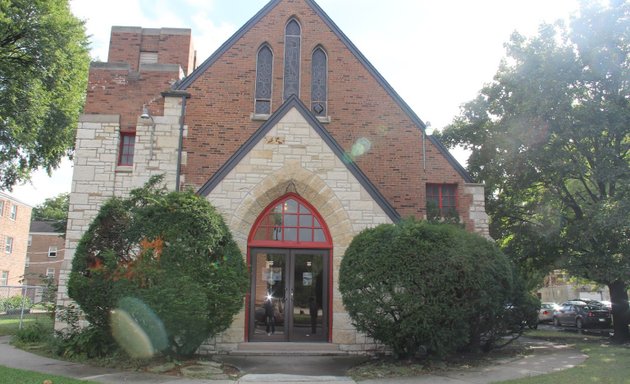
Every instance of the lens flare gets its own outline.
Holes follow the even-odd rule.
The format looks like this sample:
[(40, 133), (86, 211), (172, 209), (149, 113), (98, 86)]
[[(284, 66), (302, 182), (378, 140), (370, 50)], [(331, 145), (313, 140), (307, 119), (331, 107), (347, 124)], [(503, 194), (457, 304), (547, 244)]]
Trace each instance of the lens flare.
[(372, 144), (369, 139), (368, 139), (364, 137), (360, 137), (353, 145), (351, 151), (351, 157), (354, 159), (363, 155), (370, 151)]
[(118, 302), (118, 307), (110, 312), (112, 335), (117, 342), (131, 357), (138, 358), (150, 358), (158, 352), (163, 350), (168, 346), (168, 342), (164, 325), (152, 309), (139, 299), (127, 297), (122, 299)]

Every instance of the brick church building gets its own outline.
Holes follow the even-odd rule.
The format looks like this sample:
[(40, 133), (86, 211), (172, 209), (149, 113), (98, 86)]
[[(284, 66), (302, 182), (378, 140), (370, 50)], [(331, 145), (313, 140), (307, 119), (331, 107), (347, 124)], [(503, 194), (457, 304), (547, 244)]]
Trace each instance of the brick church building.
[[(213, 204), (222, 214), (248, 263), (252, 283), (244, 306), (228, 330), (204, 346), (206, 351), (229, 351), (258, 341), (326, 343), (337, 350), (359, 352), (375, 347), (371, 341), (352, 327), (338, 289), (339, 266), (350, 241), (363, 229), (409, 217), (427, 218), (427, 205), (444, 214), (456, 212), (468, 230), (488, 235), (482, 185), (476, 184), (440, 142), (426, 135), (424, 123), (313, 0), (272, 0), (207, 59), (197, 62), (189, 29), (112, 27), (108, 62), (91, 64), (85, 109), (78, 128), (66, 248), (66, 267), (61, 277), (60, 303), (67, 302), (65, 283), (77, 243), (106, 198), (126, 195), (131, 189), (142, 186), (153, 174), (163, 174), (170, 189), (192, 188)], [(275, 320), (272, 329), (266, 328), (264, 302), (270, 297)]]

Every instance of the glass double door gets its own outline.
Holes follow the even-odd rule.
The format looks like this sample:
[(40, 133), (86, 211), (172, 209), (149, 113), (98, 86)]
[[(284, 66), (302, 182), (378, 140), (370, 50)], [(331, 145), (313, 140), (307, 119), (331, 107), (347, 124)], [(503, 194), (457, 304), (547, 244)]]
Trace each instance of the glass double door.
[(307, 342), (311, 341), (320, 342), (328, 340), (328, 274), (329, 252), (325, 250), (279, 249), (251, 249), (252, 273), (252, 288), (250, 304), (249, 341)]

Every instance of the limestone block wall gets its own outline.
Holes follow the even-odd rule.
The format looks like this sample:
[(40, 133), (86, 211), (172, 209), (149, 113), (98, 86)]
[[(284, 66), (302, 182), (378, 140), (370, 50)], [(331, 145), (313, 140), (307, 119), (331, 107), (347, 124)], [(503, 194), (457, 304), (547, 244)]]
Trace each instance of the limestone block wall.
[[(271, 202), (289, 192), (296, 192), (310, 202), (323, 217), (333, 238), (332, 261), (333, 265), (332, 334), (332, 342), (338, 344), (341, 350), (358, 351), (374, 348), (374, 343), (354, 329), (344, 308), (338, 287), (339, 269), (343, 255), (353, 237), (363, 229), (392, 221), (385, 213), (343, 163), (304, 119), (300, 113), (294, 109), (286, 114), (282, 120), (241, 160), (213, 191), (206, 197), (223, 215), (244, 255), (247, 251), (247, 238), (255, 220)], [(222, 351), (235, 349), (245, 336), (245, 314), (243, 310), (234, 321), (230, 329), (216, 339), (213, 344), (204, 346), (206, 351)]]
[[(146, 120), (138, 118), (133, 166), (118, 166), (120, 142), (120, 115), (81, 115), (75, 145), (74, 170), (69, 205), (69, 213), (65, 247), (66, 251), (59, 279), (58, 304), (64, 306), (73, 301), (68, 297), (66, 285), (77, 245), (104, 202), (111, 197), (126, 197), (132, 189), (143, 186), (150, 177), (157, 174), (164, 174), (164, 182), (167, 188), (174, 190), (175, 185), (180, 126), (181, 100), (177, 98), (165, 98), (165, 115)], [(64, 324), (57, 324), (56, 328), (61, 328)]]
[(469, 207), (469, 212), (468, 216), (473, 224), (473, 231), (485, 237), (490, 238), (489, 229), (489, 219), (485, 209), (485, 203), (484, 186), (483, 184), (467, 183), (464, 187), (465, 194), (469, 196), (471, 200)]

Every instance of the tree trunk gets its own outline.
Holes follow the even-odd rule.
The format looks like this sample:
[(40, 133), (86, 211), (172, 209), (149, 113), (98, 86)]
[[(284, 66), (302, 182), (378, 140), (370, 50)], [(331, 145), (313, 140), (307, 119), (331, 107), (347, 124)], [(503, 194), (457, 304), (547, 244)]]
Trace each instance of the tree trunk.
[(624, 343), (630, 341), (630, 332), (628, 327), (629, 321), (629, 308), (627, 288), (625, 281), (617, 280), (608, 285), (611, 298), (612, 306), (612, 313), (614, 329), (613, 341), (617, 343)]

